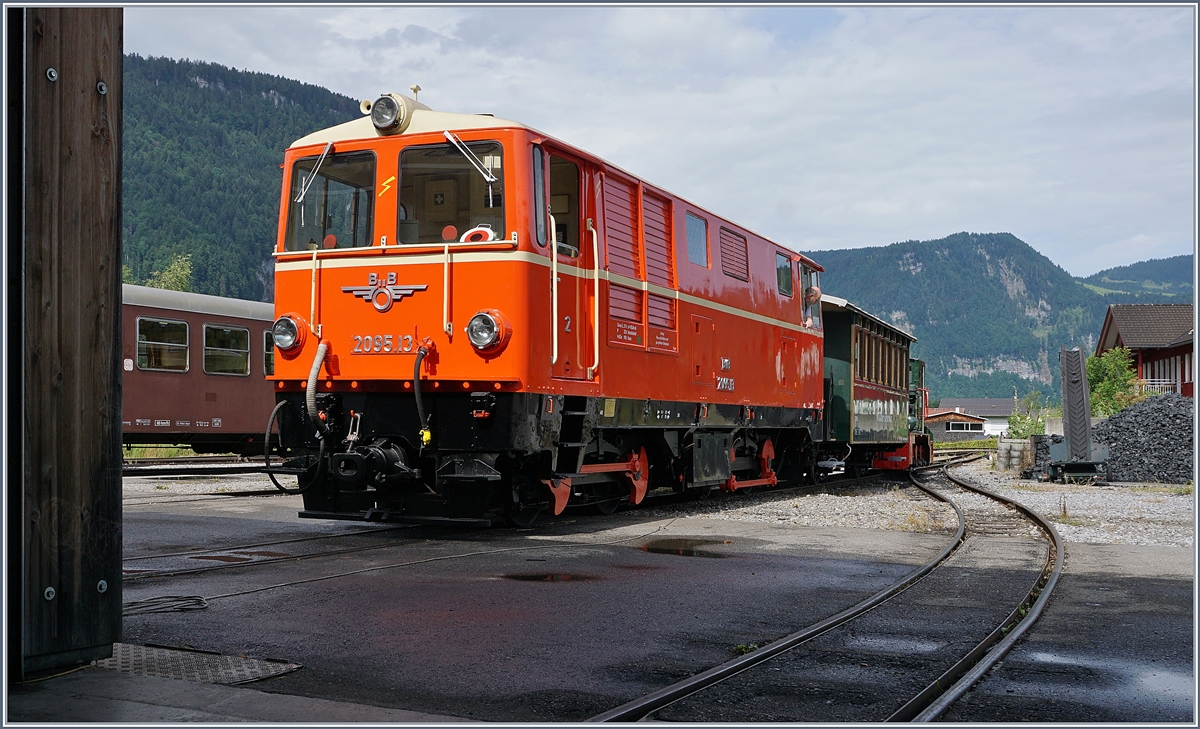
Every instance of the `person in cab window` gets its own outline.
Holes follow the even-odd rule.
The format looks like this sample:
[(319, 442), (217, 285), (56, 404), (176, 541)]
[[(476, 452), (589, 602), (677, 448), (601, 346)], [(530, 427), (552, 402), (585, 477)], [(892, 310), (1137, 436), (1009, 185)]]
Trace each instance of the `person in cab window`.
[(811, 286), (805, 289), (804, 296), (804, 313), (803, 326), (810, 328), (820, 328), (820, 304), (821, 292), (819, 288), (815, 286)]

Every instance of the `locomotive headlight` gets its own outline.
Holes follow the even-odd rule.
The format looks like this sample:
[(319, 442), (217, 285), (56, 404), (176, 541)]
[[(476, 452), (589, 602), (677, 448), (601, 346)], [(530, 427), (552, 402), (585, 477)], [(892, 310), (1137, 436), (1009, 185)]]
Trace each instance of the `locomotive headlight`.
[(511, 330), (502, 314), (495, 310), (485, 310), (477, 313), (469, 321), (465, 329), (469, 340), (474, 347), (482, 353), (496, 353), (506, 345), (511, 334)]
[(398, 126), (401, 120), (401, 107), (398, 101), (390, 95), (383, 95), (371, 106), (370, 113), (373, 125), (381, 132), (391, 132)]
[(467, 326), (467, 333), (472, 345), (481, 350), (489, 349), (497, 343), (500, 331), (499, 323), (487, 312), (479, 312), (469, 322)]
[(287, 351), (293, 349), (301, 344), (301, 334), (302, 330), (292, 318), (285, 315), (276, 320), (272, 327), (272, 335), (275, 346), (282, 351)]
[(379, 133), (389, 135), (403, 133), (411, 121), (414, 112), (417, 108), (426, 109), (425, 105), (418, 105), (414, 100), (402, 95), (388, 93), (382, 95), (374, 102), (364, 101), (360, 106), (360, 110), (365, 114), (369, 114), (373, 125)]

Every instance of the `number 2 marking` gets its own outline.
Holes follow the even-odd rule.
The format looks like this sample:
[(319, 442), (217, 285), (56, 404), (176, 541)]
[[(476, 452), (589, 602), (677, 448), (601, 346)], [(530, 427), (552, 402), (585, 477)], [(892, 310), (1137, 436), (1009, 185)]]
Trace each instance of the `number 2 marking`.
[(566, 324), (565, 327), (565, 332), (571, 332), (571, 320), (570, 316), (564, 316)]

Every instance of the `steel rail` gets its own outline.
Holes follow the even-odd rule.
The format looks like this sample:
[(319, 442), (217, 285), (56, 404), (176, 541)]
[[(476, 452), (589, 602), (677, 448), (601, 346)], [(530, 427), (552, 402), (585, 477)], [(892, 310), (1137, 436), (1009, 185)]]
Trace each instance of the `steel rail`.
[(954, 537), (935, 557), (900, 580), (845, 610), (777, 640), (759, 649), (592, 717), (586, 722), (623, 722), (636, 721), (651, 713), (766, 661), (853, 619), (862, 615), (915, 584), (951, 555), (964, 541), (966, 521), (962, 510), (949, 498), (918, 483), (910, 474), (910, 482), (933, 498), (948, 504), (956, 511), (959, 519), (959, 527)]
[(237, 475), (259, 473), (264, 473), (266, 468), (262, 463), (256, 464), (241, 462), (221, 462), (192, 465), (179, 463), (155, 465), (123, 466), (122, 471), (122, 477), (186, 476), (217, 475)]
[[(127, 583), (149, 579), (167, 578), (200, 574), (218, 570), (275, 564), (285, 562), (292, 562), (378, 550), (387, 549), (397, 546), (396, 542), (343, 548), (325, 551), (268, 558), (256, 560), (252, 559), (242, 562), (225, 562), (195, 567), (185, 567), (177, 569), (151, 570), (123, 575), (122, 582)], [(197, 552), (194, 556), (201, 556), (233, 550), (209, 550), (205, 552)], [(414, 538), (409, 543), (422, 541)]]
[(1028, 594), (1004, 622), (938, 679), (891, 716), (887, 721), (904, 721), (927, 722), (936, 720), (1006, 654), (1041, 614), (1061, 574), (1065, 550), (1060, 535), (1050, 522), (1023, 504), (954, 477), (943, 467), (942, 472), (948, 479), (960, 487), (987, 497), (1016, 509), (1040, 527), (1050, 538), (1052, 550), (1048, 552), (1045, 566)]
[(183, 463), (253, 463), (262, 461), (262, 456), (216, 455), (195, 455), (197, 456), (157, 457), (132, 457), (123, 459), (123, 466), (168, 465), (173, 465)]

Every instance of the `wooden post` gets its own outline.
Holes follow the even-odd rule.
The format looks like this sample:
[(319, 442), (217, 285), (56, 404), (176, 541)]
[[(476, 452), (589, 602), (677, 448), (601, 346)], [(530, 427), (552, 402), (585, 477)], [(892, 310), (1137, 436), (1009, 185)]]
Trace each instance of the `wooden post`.
[(9, 185), (8, 214), (10, 333), (19, 325), (19, 342), (10, 334), (8, 422), (11, 447), (19, 442), (19, 464), (9, 459), (7, 481), (9, 524), (9, 675), (22, 676), (110, 656), (121, 629), (121, 506), (120, 357), (123, 11), (119, 8), (14, 8), (6, 11), (9, 52), (7, 155), (10, 184), (18, 174), (20, 185)]

